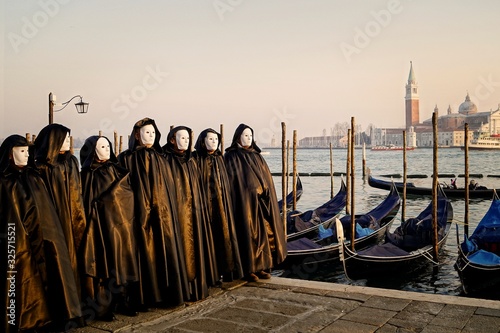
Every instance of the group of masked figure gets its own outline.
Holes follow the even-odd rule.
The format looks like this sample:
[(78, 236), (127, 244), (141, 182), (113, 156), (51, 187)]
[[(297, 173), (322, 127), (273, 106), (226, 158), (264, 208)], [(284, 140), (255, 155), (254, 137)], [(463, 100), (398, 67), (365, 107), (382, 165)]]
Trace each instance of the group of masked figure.
[(208, 289), (223, 282), (243, 278), (250, 281), (271, 278), (270, 270), (286, 258), (286, 242), (271, 173), (253, 138), (253, 130), (243, 123), (236, 129), (231, 143), (224, 155), (220, 150), (221, 135), (211, 128), (201, 132), (193, 148), (191, 129), (182, 125), (170, 130), (165, 145), (160, 145), (161, 136), (154, 119), (145, 118), (135, 123), (129, 141), (129, 148), (116, 156), (109, 139), (103, 136), (90, 136), (80, 151), (81, 171), (77, 159), (70, 151), (70, 130), (61, 124), (51, 124), (42, 129), (32, 145), (21, 135), (11, 135), (0, 145), (0, 203), (1, 233), (0, 277), (4, 284), (0, 296), (6, 308), (1, 327), (4, 332), (37, 330), (60, 331), (84, 325), (86, 320), (96, 319), (113, 320), (115, 312), (132, 316), (151, 307), (170, 307), (204, 299), (208, 296)]

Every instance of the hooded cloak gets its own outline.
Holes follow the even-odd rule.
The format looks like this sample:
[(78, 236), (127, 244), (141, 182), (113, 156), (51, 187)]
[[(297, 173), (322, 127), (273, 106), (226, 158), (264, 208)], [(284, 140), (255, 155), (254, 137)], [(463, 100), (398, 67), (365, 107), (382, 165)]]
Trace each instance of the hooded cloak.
[(81, 297), (80, 276), (80, 267), (78, 256), (83, 235), (86, 226), (85, 215), (81, 193), (81, 183), (79, 169), (79, 164), (77, 158), (68, 151), (60, 153), (60, 149), (67, 135), (71, 131), (66, 127), (59, 124), (51, 124), (44, 127), (38, 135), (34, 143), (34, 154), (35, 164), (41, 174), (57, 212), (64, 233), (77, 286), (80, 290), (77, 294)]
[[(172, 171), (174, 184), (176, 191), (176, 208), (179, 213), (179, 220), (182, 243), (185, 257), (187, 278), (190, 285), (190, 291), (189, 300), (194, 301), (208, 297), (208, 285), (213, 285), (219, 280), (211, 230), (208, 223), (205, 199), (200, 175), (195, 160), (191, 157), (192, 145), (192, 130), (184, 126), (179, 126), (172, 129), (167, 136), (167, 143), (163, 148), (168, 163)], [(181, 130), (186, 130), (190, 137), (188, 149), (180, 153), (176, 148), (176, 144), (171, 142), (175, 137), (176, 133)]]
[[(188, 288), (185, 279), (185, 270), (184, 257), (179, 237), (177, 214), (173, 201), (175, 197), (175, 190), (170, 169), (162, 153), (162, 149), (159, 143), (161, 135), (154, 120), (149, 118), (144, 118), (134, 125), (129, 141), (129, 148), (120, 154), (118, 158), (120, 165), (129, 170), (132, 189), (134, 193), (135, 219), (134, 229), (136, 237), (140, 278), (139, 295), (141, 304), (145, 306), (160, 302), (170, 305), (178, 305), (183, 303), (185, 294)], [(140, 128), (147, 125), (152, 125), (156, 132), (154, 144), (149, 148), (140, 143), (139, 134)]]
[[(38, 172), (30, 166), (17, 167), (11, 159), (12, 147), (29, 146), (24, 136), (12, 135), (5, 139), (0, 148), (0, 209), (1, 233), (10, 236), (6, 239), (0, 238), (2, 253), (0, 257), (2, 270), (0, 273), (3, 284), (10, 277), (15, 276), (15, 297), (16, 302), (15, 317), (15, 326), (2, 324), (3, 332), (11, 332), (21, 330), (36, 329), (52, 321), (73, 319), (81, 316), (80, 306), (77, 294), (77, 289), (61, 225), (44, 183)], [(15, 267), (10, 266), (12, 257), (12, 240), (15, 244)], [(9, 300), (9, 294), (2, 294), (2, 301)], [(3, 292), (10, 291), (7, 284)], [(2, 320), (11, 319), (3, 315)]]
[[(193, 153), (198, 164), (202, 179), (202, 184), (205, 194), (208, 216), (216, 254), (217, 266), (219, 273), (224, 275), (224, 280), (230, 281), (241, 278), (243, 275), (236, 234), (233, 213), (230, 185), (223, 157), (219, 147), (221, 140), (221, 135), (214, 130), (210, 128), (201, 132), (195, 145), (195, 152)], [(212, 133), (217, 135), (219, 144), (216, 150), (210, 153), (208, 151), (205, 142), (208, 133)]]
[(253, 139), (251, 145), (247, 150), (239, 145), (240, 135), (248, 127), (253, 133), (253, 129), (244, 124), (240, 124), (233, 135), (231, 146), (227, 148), (224, 157), (230, 183), (232, 187), (233, 210), (240, 254), (244, 273), (247, 274), (267, 270), (280, 263), (285, 259), (287, 253), (286, 248), (286, 240), (284, 234), (284, 227), (281, 219), (273, 180), (267, 164), (260, 153), (260, 149)]
[[(111, 142), (106, 137), (92, 136), (85, 141), (80, 153), (83, 201), (87, 219), (87, 228), (82, 239), (82, 249), (84, 260), (84, 273), (94, 278), (96, 284), (100, 282), (107, 292), (115, 293), (118, 291), (109, 285), (112, 281), (114, 285), (123, 286), (130, 282), (137, 282), (139, 278), (137, 259), (136, 255), (137, 251), (133, 228), (134, 216), (134, 195), (129, 182), (129, 172), (118, 165), (118, 161), (113, 152)], [(106, 139), (110, 146), (110, 159), (101, 163), (97, 160), (96, 147), (97, 141), (101, 138)], [(94, 298), (99, 299), (95, 289)]]

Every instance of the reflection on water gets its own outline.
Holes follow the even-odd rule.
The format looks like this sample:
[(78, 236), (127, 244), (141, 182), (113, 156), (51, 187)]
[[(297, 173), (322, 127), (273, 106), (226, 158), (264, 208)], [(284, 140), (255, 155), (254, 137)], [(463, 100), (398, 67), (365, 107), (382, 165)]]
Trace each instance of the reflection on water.
[[(295, 268), (284, 273), (289, 277), (347, 284), (451, 295), (462, 295), (461, 284), (457, 273), (453, 267), (457, 254), (457, 232), (454, 224), (440, 257), (441, 266), (436, 270), (429, 266), (409, 277), (384, 277), (378, 280), (347, 280), (340, 263), (319, 266)], [(381, 202), (389, 192), (371, 187), (362, 178), (362, 150), (358, 149), (355, 154), (355, 214), (361, 214), (370, 210)], [(499, 175), (498, 165), (500, 156), (497, 152), (471, 151), (469, 157), (469, 173), (474, 174), (482, 174), (483, 178), (473, 178), (481, 185), (491, 188), (500, 188), (500, 178), (488, 177), (488, 175)], [(329, 200), (331, 189), (330, 177), (306, 177), (301, 177), (304, 192), (297, 204), (297, 209), (303, 211), (314, 208)], [(403, 174), (402, 152), (392, 151), (373, 151), (366, 150), (366, 163), (374, 176), (379, 177), (385, 174)], [(417, 149), (407, 152), (407, 175), (426, 175), (427, 178), (410, 179), (415, 185), (430, 187), (432, 182), (432, 149)], [(297, 154), (297, 168), (299, 173), (330, 173), (330, 153), (328, 149), (298, 149)], [(438, 173), (456, 175), (459, 188), (464, 186), (463, 178), (458, 176), (464, 174), (464, 155), (461, 150), (448, 148), (438, 150)], [(470, 199), (469, 214), (470, 232), (472, 232), (477, 224), (492, 203), (488, 200)], [(430, 197), (408, 196), (406, 204), (406, 217), (414, 217), (429, 204)], [(454, 220), (459, 226), (459, 239), (463, 240), (463, 227), (465, 204), (463, 199), (451, 199), (454, 212)], [(269, 149), (270, 154), (264, 156), (272, 172), (281, 172), (281, 149)], [(345, 172), (346, 164), (346, 150), (333, 150), (333, 164), (335, 172)], [(281, 176), (274, 177), (277, 195), (281, 198)], [(334, 194), (338, 191), (340, 184), (340, 177), (334, 177)], [(500, 295), (482, 295), (483, 298), (500, 299)], [(400, 224), (400, 216), (393, 222), (392, 231)], [(451, 179), (447, 178), (438, 181), (449, 183)], [(293, 181), (290, 176), (289, 185)], [(293, 163), (290, 158), (289, 165)]]

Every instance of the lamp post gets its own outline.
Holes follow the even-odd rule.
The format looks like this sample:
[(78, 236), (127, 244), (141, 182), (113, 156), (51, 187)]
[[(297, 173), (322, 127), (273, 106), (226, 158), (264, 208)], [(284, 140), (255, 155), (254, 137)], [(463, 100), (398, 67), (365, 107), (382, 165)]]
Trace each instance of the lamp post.
[(79, 97), (80, 101), (76, 103), (75, 104), (76, 109), (79, 114), (87, 113), (89, 104), (82, 101), (83, 97), (81, 95), (77, 95), (73, 96), (70, 100), (61, 104), (63, 107), (57, 110), (54, 110), (55, 103), (56, 99), (56, 96), (51, 93), (50, 91), (49, 96), (49, 124), (53, 124), (53, 114), (54, 112), (58, 112), (62, 110), (75, 98)]

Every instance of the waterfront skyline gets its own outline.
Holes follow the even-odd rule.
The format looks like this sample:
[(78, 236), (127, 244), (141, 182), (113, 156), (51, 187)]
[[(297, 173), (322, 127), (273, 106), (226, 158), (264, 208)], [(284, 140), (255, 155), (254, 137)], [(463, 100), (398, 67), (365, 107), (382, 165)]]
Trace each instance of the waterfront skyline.
[(500, 101), (500, 70), (497, 65), (500, 46), (495, 43), (500, 27), (496, 14), (500, 8), (499, 2), (445, 1), (276, 1), (272, 2), (232, 0), (194, 1), (150, 1), (139, 4), (129, 0), (101, 2), (97, 1), (39, 0), (2, 3), (3, 53), (0, 102), (2, 107), (0, 137), (15, 133), (37, 133), (48, 122), (48, 93), (53, 91), (59, 104), (80, 93), (90, 105), (88, 115), (77, 115), (73, 105), (54, 115), (54, 121), (68, 126), (75, 137), (85, 138), (101, 129), (109, 138), (116, 129), (120, 135), (128, 135), (137, 119), (148, 116), (157, 120), (164, 141), (170, 125), (187, 125), (197, 133), (209, 126), (217, 130), (222, 122), (227, 142), (240, 122), (246, 123), (255, 129), (257, 140), (267, 145), (273, 135), (280, 139), (280, 121), (286, 121), (289, 139), (294, 128), (300, 137), (319, 136), (337, 123), (348, 122), (354, 116), (364, 131), (370, 123), (378, 127), (403, 127), (405, 122), (405, 86), (412, 60), (420, 97), (420, 122), (430, 118), (435, 106), (444, 114), (449, 104), (455, 113), (468, 92), (479, 111), (496, 110)]

